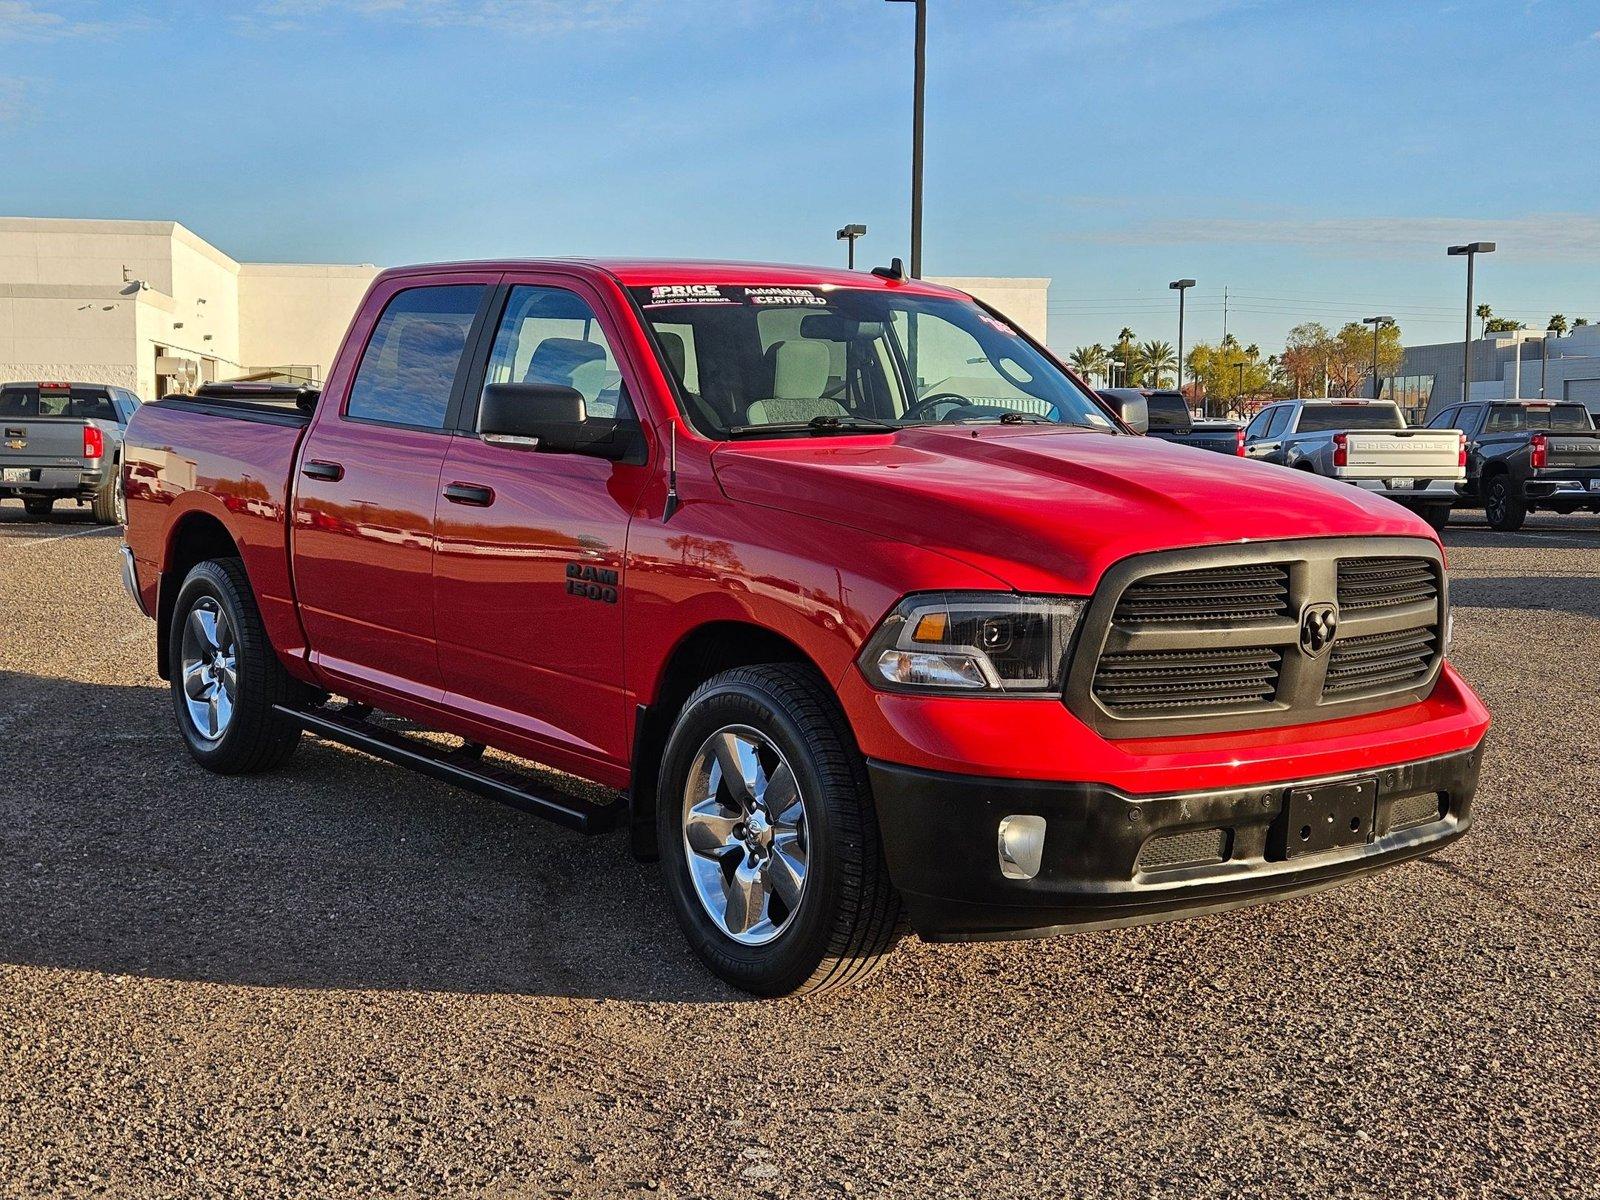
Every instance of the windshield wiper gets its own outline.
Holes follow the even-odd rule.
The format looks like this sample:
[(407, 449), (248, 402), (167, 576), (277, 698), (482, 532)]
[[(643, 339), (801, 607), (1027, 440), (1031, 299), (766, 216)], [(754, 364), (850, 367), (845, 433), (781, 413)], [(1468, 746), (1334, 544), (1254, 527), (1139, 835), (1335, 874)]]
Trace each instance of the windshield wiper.
[(854, 416), (820, 415), (804, 422), (781, 422), (732, 426), (726, 431), (730, 437), (742, 437), (770, 433), (791, 433), (798, 432), (827, 434), (866, 431), (898, 431), (903, 426), (873, 418)]

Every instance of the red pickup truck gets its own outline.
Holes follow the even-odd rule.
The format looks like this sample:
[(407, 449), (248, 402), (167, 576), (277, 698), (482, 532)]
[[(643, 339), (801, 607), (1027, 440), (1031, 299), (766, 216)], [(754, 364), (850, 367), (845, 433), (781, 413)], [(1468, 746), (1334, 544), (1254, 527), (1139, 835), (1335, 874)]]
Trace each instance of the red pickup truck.
[[(861, 978), (909, 925), (931, 940), (1018, 937), (1210, 912), (1319, 888), (1441, 847), (1467, 831), (1488, 714), (1446, 661), (1451, 626), (1444, 557), (1433, 531), (1402, 507), (1339, 483), (1144, 439), (1140, 403), (1103, 401), (1005, 317), (963, 294), (882, 269), (872, 274), (762, 265), (627, 261), (502, 261), (390, 269), (373, 282), (320, 393), (232, 384), (143, 406), (125, 441), (126, 583), (158, 628), (159, 665), (190, 752), (214, 772), (260, 771), (282, 764), (306, 730), (592, 832), (626, 824), (634, 854), (659, 860), (689, 944), (724, 980), (766, 995)], [(563, 772), (602, 787), (559, 788)]]

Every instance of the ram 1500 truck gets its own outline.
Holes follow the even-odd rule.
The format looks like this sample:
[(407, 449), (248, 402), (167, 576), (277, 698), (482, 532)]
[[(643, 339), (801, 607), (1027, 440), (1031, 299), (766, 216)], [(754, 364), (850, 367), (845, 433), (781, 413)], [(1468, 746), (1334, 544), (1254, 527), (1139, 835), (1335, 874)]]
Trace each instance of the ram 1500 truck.
[(1130, 399), (1140, 398), (1144, 400), (1148, 415), (1147, 435), (1165, 441), (1240, 457), (1245, 456), (1245, 441), (1243, 427), (1235, 422), (1224, 420), (1194, 420), (1181, 392), (1164, 390), (1111, 388), (1100, 390), (1098, 394), (1113, 405), (1119, 405)]
[(95, 521), (105, 525), (119, 521), (117, 486), (123, 431), (140, 402), (135, 394), (120, 387), (78, 382), (17, 382), (0, 385), (0, 499), (20, 498), (28, 515), (46, 517), (59, 500), (90, 504)]
[(1582, 404), (1513, 400), (1469, 403), (1447, 407), (1427, 424), (1430, 429), (1461, 430), (1467, 442), (1467, 474), (1460, 493), (1483, 504), (1488, 524), (1497, 531), (1520, 530), (1529, 512), (1543, 509), (1565, 514), (1583, 509), (1600, 513), (1600, 437), (1586, 408)]
[(1464, 440), (1447, 430), (1432, 431), (1408, 428), (1398, 407), (1389, 401), (1355, 400), (1290, 400), (1267, 406), (1258, 413), (1245, 431), (1245, 453), (1249, 457), (1315, 473), (1382, 494), (1415, 510), (1436, 529), (1443, 528), (1458, 497), (1457, 488), (1467, 476)]
[[(1450, 615), (1444, 558), (1434, 533), (1406, 509), (1345, 485), (1136, 437), (1143, 405), (1107, 406), (1005, 317), (961, 293), (903, 276), (793, 267), (642, 261), (502, 261), (387, 270), (371, 285), (319, 394), (235, 385), (143, 406), (127, 436), (125, 582), (157, 626), (158, 666), (189, 753), (211, 771), (244, 773), (278, 766), (307, 730), (591, 831), (626, 824), (634, 853), (661, 861), (672, 906), (692, 948), (723, 979), (760, 994), (819, 988), (862, 977), (909, 925), (929, 940), (1015, 937), (1205, 913), (1318, 889), (1445, 846), (1468, 830), (1487, 713), (1447, 661)], [(553, 789), (530, 762), (616, 790), (611, 804)]]

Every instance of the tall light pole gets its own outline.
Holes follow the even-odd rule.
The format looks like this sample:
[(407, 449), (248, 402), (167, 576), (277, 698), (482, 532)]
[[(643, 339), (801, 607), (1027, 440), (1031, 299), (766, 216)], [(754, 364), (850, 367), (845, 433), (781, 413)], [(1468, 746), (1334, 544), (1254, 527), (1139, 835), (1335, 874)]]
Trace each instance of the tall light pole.
[(1184, 304), (1186, 290), (1196, 284), (1195, 279), (1180, 279), (1169, 283), (1169, 289), (1176, 290), (1179, 295), (1179, 312), (1177, 354), (1177, 379), (1180, 396), (1182, 395), (1184, 362), (1183, 356), (1184, 338)]
[(836, 234), (836, 240), (844, 240), (848, 242), (847, 261), (847, 268), (853, 270), (855, 243), (857, 239), (866, 235), (867, 227), (863, 224), (849, 224), (838, 230)]
[(911, 224), (910, 275), (915, 278), (921, 278), (922, 206), (926, 24), (926, 0), (889, 0), (889, 2), (909, 2), (915, 4), (913, 130), (911, 194)]
[(1238, 372), (1238, 385), (1236, 395), (1236, 402), (1242, 411), (1244, 385), (1244, 379), (1245, 363), (1241, 360), (1235, 364)]
[(1471, 351), (1471, 323), (1473, 316), (1473, 293), (1475, 256), (1480, 253), (1493, 253), (1496, 247), (1494, 242), (1481, 241), (1447, 247), (1447, 254), (1451, 256), (1465, 255), (1467, 259), (1466, 315), (1463, 360), (1463, 377), (1461, 391), (1461, 400), (1464, 404), (1469, 398), (1469, 390)]
[(1379, 342), (1380, 330), (1394, 323), (1394, 318), (1388, 314), (1363, 318), (1363, 323), (1373, 326), (1373, 353), (1372, 364), (1373, 386), (1373, 399), (1381, 399), (1381, 391), (1378, 373)]

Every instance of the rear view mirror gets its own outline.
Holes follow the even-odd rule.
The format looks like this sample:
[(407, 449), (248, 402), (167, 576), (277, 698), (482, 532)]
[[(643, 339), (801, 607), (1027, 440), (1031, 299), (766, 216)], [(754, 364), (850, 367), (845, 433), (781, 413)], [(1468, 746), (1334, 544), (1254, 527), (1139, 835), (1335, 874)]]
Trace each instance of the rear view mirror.
[(484, 387), (478, 413), (478, 430), (483, 440), (491, 444), (550, 453), (571, 453), (617, 460), (629, 457), (635, 447), (636, 430), (633, 423), (588, 416), (583, 395), (573, 387), (536, 383), (497, 383)]
[(1119, 418), (1137, 434), (1147, 434), (1149, 429), (1149, 419), (1148, 404), (1142, 396), (1118, 394), (1111, 398)]

